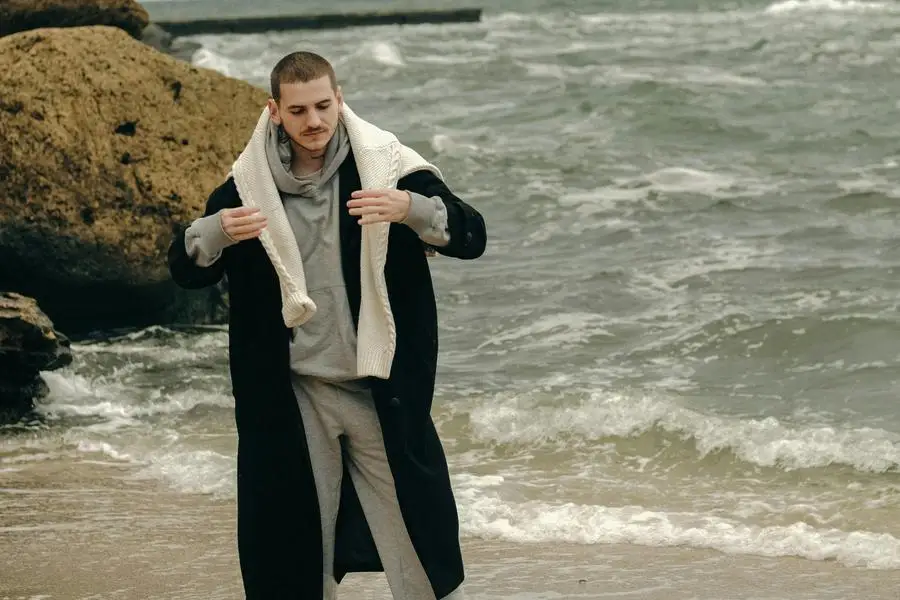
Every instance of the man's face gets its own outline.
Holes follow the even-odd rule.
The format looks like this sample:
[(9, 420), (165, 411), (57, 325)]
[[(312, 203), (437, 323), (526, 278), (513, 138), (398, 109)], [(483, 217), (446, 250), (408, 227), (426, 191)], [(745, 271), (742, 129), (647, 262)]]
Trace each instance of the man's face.
[(337, 127), (342, 103), (342, 96), (340, 90), (333, 90), (328, 75), (308, 82), (282, 83), (280, 87), (281, 97), (277, 104), (270, 99), (269, 106), (273, 121), (277, 124), (281, 124), (295, 145), (308, 152), (312, 157), (320, 157), (324, 152)]

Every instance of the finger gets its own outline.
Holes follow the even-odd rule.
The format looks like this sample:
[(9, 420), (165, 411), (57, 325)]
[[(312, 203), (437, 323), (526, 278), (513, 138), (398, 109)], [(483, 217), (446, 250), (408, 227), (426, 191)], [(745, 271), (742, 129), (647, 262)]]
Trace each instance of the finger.
[(353, 208), (368, 206), (383, 206), (387, 204), (388, 198), (384, 196), (378, 196), (376, 197), (355, 199), (348, 202), (348, 207)]
[(242, 206), (237, 208), (229, 209), (225, 209), (225, 215), (232, 217), (244, 217), (252, 215), (259, 213), (260, 209), (257, 207), (252, 207)]
[(256, 230), (258, 231), (237, 235), (232, 236), (233, 239), (238, 242), (247, 240), (257, 238), (262, 234), (262, 230)]
[(267, 221), (266, 217), (259, 215), (252, 216), (235, 218), (228, 218), (225, 222), (227, 226), (236, 227), (249, 225), (266, 223)]
[(390, 190), (386, 189), (367, 189), (361, 190), (354, 191), (351, 195), (352, 198), (372, 198), (382, 196), (386, 196)]
[(266, 225), (254, 224), (238, 227), (233, 227), (226, 230), (226, 232), (233, 237), (236, 235), (241, 235), (249, 233), (262, 231)]
[(385, 212), (383, 206), (365, 206), (357, 208), (353, 208), (349, 210), (349, 213), (354, 216), (358, 216), (371, 214), (375, 214)]
[(386, 214), (382, 213), (376, 213), (363, 216), (359, 220), (359, 225), (364, 225), (376, 223), (390, 221)]

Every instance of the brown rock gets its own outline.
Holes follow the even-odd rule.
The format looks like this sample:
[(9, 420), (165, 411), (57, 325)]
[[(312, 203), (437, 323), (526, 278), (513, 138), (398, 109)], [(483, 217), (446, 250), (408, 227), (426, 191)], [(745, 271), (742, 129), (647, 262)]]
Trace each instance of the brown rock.
[(33, 408), (33, 401), (48, 393), (46, 385), (40, 376), (40, 372), (62, 368), (73, 362), (69, 340), (54, 329), (53, 323), (39, 308), (36, 300), (13, 293), (0, 293), (0, 424), (16, 421)]
[(76, 27), (98, 25), (114, 26), (122, 29), (137, 38), (149, 21), (149, 16), (144, 7), (134, 0), (1, 0), (0, 5), (0, 36), (10, 35), (17, 32), (48, 27)]
[(113, 27), (33, 30), (0, 39), (0, 289), (13, 289), (36, 298), (57, 325), (71, 335), (90, 330), (173, 322), (208, 322), (220, 319), (220, 294), (214, 290), (188, 294), (174, 287), (168, 273), (165, 254), (174, 230), (200, 215), (210, 192), (222, 182), (251, 134), (268, 96), (265, 91), (207, 69), (197, 68), (156, 51)]

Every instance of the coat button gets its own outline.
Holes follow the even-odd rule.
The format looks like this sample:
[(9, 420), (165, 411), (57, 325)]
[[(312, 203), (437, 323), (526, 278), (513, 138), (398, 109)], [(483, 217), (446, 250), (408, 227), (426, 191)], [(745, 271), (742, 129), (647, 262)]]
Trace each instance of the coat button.
[(390, 399), (389, 403), (392, 408), (399, 408), (401, 404), (400, 398), (395, 396)]
[(473, 236), (471, 232), (467, 232), (466, 237), (466, 245), (468, 245), (471, 243)]

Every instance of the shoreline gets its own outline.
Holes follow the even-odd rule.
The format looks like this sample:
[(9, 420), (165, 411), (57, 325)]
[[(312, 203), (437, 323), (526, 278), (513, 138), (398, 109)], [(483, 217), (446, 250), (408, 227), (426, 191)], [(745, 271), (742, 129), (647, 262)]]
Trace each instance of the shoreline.
[[(0, 489), (0, 546), (16, 549), (0, 567), (0, 600), (40, 597), (44, 600), (147, 600), (224, 600), (242, 596), (234, 530), (235, 502), (204, 495), (177, 493), (154, 481), (109, 478), (109, 465), (96, 465), (95, 478), (67, 477), (61, 464), (40, 483), (32, 479), (16, 481), (16, 473), (0, 471), (5, 482)], [(798, 600), (850, 600), (858, 598), (896, 600), (900, 581), (900, 570), (873, 570), (845, 567), (835, 562), (725, 554), (717, 551), (679, 547), (649, 547), (620, 544), (584, 545), (544, 542), (522, 544), (467, 537), (462, 541), (467, 573), (466, 589), (470, 600), (507, 600), (596, 599), (633, 597), (645, 600), (670, 600), (674, 598)], [(349, 574), (340, 587), (342, 598), (391, 599), (383, 574)]]

